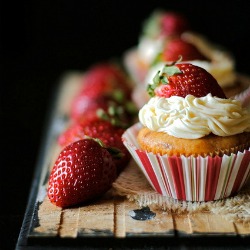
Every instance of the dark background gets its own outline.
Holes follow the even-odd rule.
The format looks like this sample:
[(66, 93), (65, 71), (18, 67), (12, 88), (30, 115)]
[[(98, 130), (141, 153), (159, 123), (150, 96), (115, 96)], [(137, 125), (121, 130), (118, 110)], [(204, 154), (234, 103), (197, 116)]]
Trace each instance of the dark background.
[(249, 60), (250, 56), (250, 12), (248, 1), (195, 1), (112, 1), (108, 0), (72, 1), (9, 1), (0, 7), (1, 11), (1, 49), (0, 53), (1, 63), (1, 126), (2, 139), (1, 144), (1, 201), (0, 226), (1, 230), (0, 249), (13, 249), (16, 243), (28, 198), (34, 171), (36, 164), (47, 114), (49, 110), (51, 97), (63, 74), (69, 70), (85, 71), (91, 64), (116, 57), (120, 59), (125, 50), (137, 44), (142, 22), (155, 8), (162, 8), (166, 10), (174, 10), (183, 14), (189, 19), (194, 30), (207, 36), (210, 40), (219, 44), (231, 51), (235, 58), (237, 71), (246, 74), (250, 74)]

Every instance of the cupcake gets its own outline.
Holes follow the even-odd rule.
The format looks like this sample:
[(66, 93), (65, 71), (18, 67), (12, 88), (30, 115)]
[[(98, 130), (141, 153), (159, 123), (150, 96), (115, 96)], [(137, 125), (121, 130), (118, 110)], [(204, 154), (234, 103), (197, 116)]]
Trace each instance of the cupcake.
[(139, 110), (139, 123), (128, 129), (123, 135), (124, 143), (155, 190), (161, 194), (169, 196), (179, 200), (192, 201), (208, 201), (222, 199), (236, 194), (246, 182), (250, 174), (250, 114), (248, 110), (242, 107), (239, 101), (227, 98), (215, 78), (203, 68), (192, 64), (184, 63), (177, 63), (162, 68), (153, 79), (153, 83), (148, 85), (148, 92), (152, 98)]

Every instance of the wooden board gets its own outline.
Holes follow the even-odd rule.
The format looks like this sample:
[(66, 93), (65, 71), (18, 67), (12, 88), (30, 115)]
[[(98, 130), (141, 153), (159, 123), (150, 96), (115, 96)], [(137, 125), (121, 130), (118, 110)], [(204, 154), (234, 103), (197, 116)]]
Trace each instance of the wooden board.
[(55, 99), (52, 105), (51, 116), (38, 163), (37, 169), (32, 186), (29, 203), (24, 220), (17, 245), (17, 249), (39, 249), (43, 247), (50, 248), (57, 247), (90, 249), (102, 246), (105, 249), (110, 247), (114, 248), (124, 247), (142, 249), (152, 248), (156, 249), (165, 246), (184, 246), (187, 248), (192, 245), (199, 246), (204, 249), (208, 246), (216, 246), (245, 247), (245, 243), (250, 239), (250, 224), (235, 223), (225, 220), (222, 216), (204, 212), (194, 213), (178, 214), (168, 213), (158, 208), (149, 207), (143, 208), (139, 207), (136, 203), (129, 201), (126, 197), (114, 196), (112, 192), (108, 192), (103, 198), (85, 205), (68, 209), (62, 209), (51, 204), (47, 198), (46, 191), (48, 177), (54, 162), (58, 155), (60, 149), (56, 141), (58, 136), (67, 124), (67, 118), (69, 111), (70, 103), (79, 86), (79, 79), (83, 76), (77, 73), (73, 73), (66, 76), (60, 85)]

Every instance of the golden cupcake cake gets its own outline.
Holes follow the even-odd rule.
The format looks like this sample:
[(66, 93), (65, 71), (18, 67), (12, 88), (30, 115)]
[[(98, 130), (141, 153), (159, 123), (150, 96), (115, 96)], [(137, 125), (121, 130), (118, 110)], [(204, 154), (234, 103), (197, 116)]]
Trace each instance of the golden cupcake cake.
[(139, 122), (127, 130), (123, 136), (124, 143), (147, 178), (156, 191), (163, 195), (167, 195), (179, 200), (192, 201), (208, 201), (222, 199), (236, 194), (248, 180), (250, 173), (250, 112), (237, 100), (227, 98), (218, 82), (211, 74), (201, 67), (188, 63), (177, 62), (170, 65), (165, 65), (154, 77), (147, 89), (150, 96), (149, 100), (139, 111)]

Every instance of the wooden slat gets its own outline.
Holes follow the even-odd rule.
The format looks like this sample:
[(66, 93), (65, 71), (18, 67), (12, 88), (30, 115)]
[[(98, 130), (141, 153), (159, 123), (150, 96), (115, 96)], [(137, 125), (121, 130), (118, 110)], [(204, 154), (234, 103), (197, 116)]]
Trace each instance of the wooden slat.
[(189, 216), (188, 218), (187, 214), (172, 214), (173, 218), (174, 226), (174, 228), (178, 234), (190, 234), (192, 233), (192, 229), (190, 225)]
[(250, 236), (250, 223), (245, 223), (247, 224), (241, 223), (234, 223), (235, 229), (238, 235), (242, 235), (243, 236), (247, 235)]
[(139, 221), (134, 219), (129, 215), (130, 211), (137, 209), (141, 209), (134, 203), (132, 203), (126, 200), (125, 201), (125, 216), (126, 234), (129, 235), (137, 236), (144, 235), (151, 235), (149, 236), (158, 235), (174, 236), (174, 230), (173, 219), (171, 213), (170, 215), (163, 211), (156, 211), (152, 210), (152, 212), (156, 212), (156, 216), (150, 220), (143, 221)]
[(81, 206), (80, 209), (79, 219), (78, 226), (78, 235), (81, 236), (114, 236), (114, 204), (113, 199), (109, 200), (102, 199), (87, 206)]
[(50, 202), (47, 196), (46, 196), (43, 202), (39, 207), (38, 214), (39, 226), (35, 228), (34, 229), (33, 233), (38, 233), (42, 236), (46, 235), (53, 236), (57, 236), (58, 234), (59, 227), (61, 226), (61, 215), (62, 209), (58, 207), (57, 207)]
[(208, 213), (202, 212), (204, 213), (200, 213), (190, 214), (188, 215), (190, 223), (191, 233), (194, 234), (198, 233), (217, 234), (235, 234), (235, 228), (233, 223), (225, 220), (219, 215)]
[(61, 220), (59, 229), (59, 233), (60, 237), (70, 237), (75, 238), (77, 237), (79, 220), (80, 208), (73, 208), (71, 209), (67, 209), (63, 210), (61, 216)]
[(126, 237), (126, 233), (125, 216), (125, 201), (124, 203), (125, 198), (121, 197), (116, 197), (114, 200), (114, 233), (117, 238), (122, 238)]

